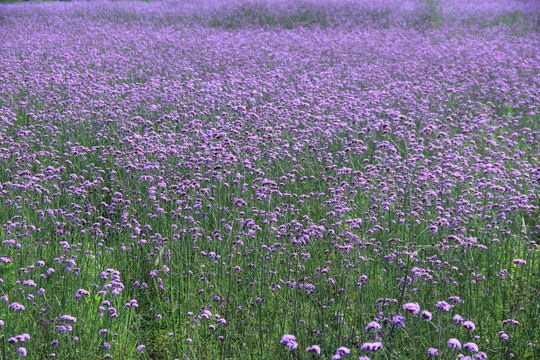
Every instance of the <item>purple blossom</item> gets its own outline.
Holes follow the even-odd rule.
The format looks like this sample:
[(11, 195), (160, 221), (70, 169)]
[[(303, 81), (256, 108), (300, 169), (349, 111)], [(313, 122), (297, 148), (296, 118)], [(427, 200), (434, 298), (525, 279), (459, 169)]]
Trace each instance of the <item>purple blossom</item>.
[(470, 342), (466, 342), (468, 343), (463, 344), (463, 348), (468, 350), (472, 352), (478, 352), (479, 350), (479, 346), (474, 343)]
[(27, 351), (24, 347), (20, 347), (19, 349), (18, 347), (17, 353), (22, 357), (26, 357), (27, 355)]
[(336, 351), (336, 355), (340, 356), (341, 357), (345, 355), (350, 354), (350, 349), (349, 349), (346, 347), (339, 347)]
[(306, 348), (307, 353), (308, 352), (313, 352), (319, 355), (320, 355), (321, 351), (320, 347), (317, 345), (313, 345)]
[(377, 322), (376, 321), (372, 321), (367, 324), (365, 328), (365, 331), (369, 331), (371, 329), (379, 330), (381, 329), (381, 325)]
[(431, 312), (424, 310), (421, 313), (421, 317), (426, 320), (429, 321), (433, 320), (432, 319), (432, 315)]
[(380, 342), (375, 342), (371, 343), (369, 342), (365, 342), (367, 343), (363, 343), (361, 347), (361, 350), (366, 351), (376, 351), (382, 349), (382, 343)]
[(280, 343), (286, 346), (290, 349), (293, 350), (297, 348), (298, 346), (297, 342), (296, 341), (296, 337), (293, 335), (283, 335), (283, 337), (281, 339)]
[(418, 314), (420, 310), (420, 306), (416, 303), (407, 303), (403, 305), (403, 309), (406, 311), (413, 313), (414, 315)]
[(462, 326), (466, 329), (473, 331), (477, 328), (476, 327), (475, 325), (472, 321), (468, 320), (464, 320), (466, 321), (463, 321)]
[(448, 302), (442, 301), (438, 301), (436, 305), (438, 309), (442, 312), (447, 312), (451, 310), (454, 306), (447, 303)]
[(77, 321), (78, 320), (74, 317), (69, 315), (64, 315), (60, 317), (60, 321), (71, 322), (76, 323)]
[(17, 302), (11, 303), (13, 304), (8, 305), (8, 309), (15, 311), (24, 311), (25, 309), (25, 307)]
[(452, 338), (448, 340), (448, 347), (452, 349), (458, 349), (458, 350), (462, 348), (461, 344), (458, 339), (454, 338)]

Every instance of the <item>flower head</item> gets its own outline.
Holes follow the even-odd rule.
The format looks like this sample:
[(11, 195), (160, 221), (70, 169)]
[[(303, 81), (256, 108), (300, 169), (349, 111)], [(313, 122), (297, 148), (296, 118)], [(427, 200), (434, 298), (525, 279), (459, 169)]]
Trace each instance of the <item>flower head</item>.
[(283, 336), (280, 342), (280, 343), (288, 347), (289, 349), (293, 350), (297, 348), (298, 347), (298, 343), (296, 341), (296, 337), (293, 335), (286, 335), (288, 334), (284, 335)]
[(478, 352), (479, 350), (479, 348), (477, 344), (470, 342), (463, 344), (463, 348), (468, 350), (472, 352)]
[(346, 347), (339, 347), (336, 351), (336, 355), (339, 355), (340, 357), (345, 355), (350, 354), (350, 350)]
[(77, 321), (75, 317), (68, 315), (64, 315), (60, 317), (60, 321), (63, 321), (76, 323), (76, 321)]
[(368, 323), (365, 328), (365, 331), (370, 331), (368, 330), (373, 329), (377, 330), (381, 329), (381, 325), (377, 322), (375, 321), (371, 321), (373, 322)]
[(452, 338), (448, 340), (448, 347), (454, 349), (461, 349), (461, 344), (459, 340), (455, 338)]
[(432, 319), (432, 315), (431, 312), (424, 310), (421, 313), (421, 317), (426, 320), (429, 321), (433, 320)]
[(403, 309), (412, 313), (415, 315), (419, 313), (420, 309), (420, 306), (416, 303), (408, 303), (403, 305)]
[(451, 310), (454, 306), (449, 304), (445, 301), (439, 301), (436, 303), (436, 307), (442, 312), (447, 312)]
[(366, 342), (361, 346), (361, 350), (366, 351), (376, 351), (381, 349), (382, 348), (382, 344), (381, 342), (377, 342), (369, 343), (371, 342)]
[(306, 348), (307, 353), (308, 352), (313, 352), (319, 355), (320, 355), (321, 351), (320, 347), (317, 345), (313, 345)]
[(20, 347), (19, 349), (18, 347), (17, 353), (22, 357), (26, 357), (27, 355), (27, 351), (24, 347)]

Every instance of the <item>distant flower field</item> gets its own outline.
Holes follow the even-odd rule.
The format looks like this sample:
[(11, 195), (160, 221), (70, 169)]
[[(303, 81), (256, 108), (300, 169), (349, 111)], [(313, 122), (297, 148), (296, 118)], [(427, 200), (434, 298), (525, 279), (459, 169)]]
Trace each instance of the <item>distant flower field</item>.
[(540, 359), (540, 7), (536, 1), (334, 0), (184, 0), (162, 1), (31, 2), (0, 5), (0, 359), (361, 359)]

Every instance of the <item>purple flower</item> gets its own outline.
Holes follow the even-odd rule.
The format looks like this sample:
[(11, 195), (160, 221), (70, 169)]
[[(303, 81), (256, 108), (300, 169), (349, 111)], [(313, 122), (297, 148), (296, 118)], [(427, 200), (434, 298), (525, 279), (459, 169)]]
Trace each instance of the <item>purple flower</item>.
[(11, 303), (13, 304), (8, 305), (8, 309), (10, 309), (14, 311), (24, 311), (25, 309), (25, 307), (19, 303), (17, 302)]
[(287, 346), (289, 349), (293, 350), (297, 348), (298, 346), (298, 344), (296, 342), (296, 337), (293, 335), (283, 335), (282, 339), (281, 339), (280, 343)]
[(350, 354), (350, 350), (346, 347), (339, 347), (336, 351), (336, 355), (339, 355), (340, 357), (345, 355)]
[(458, 339), (454, 338), (452, 338), (448, 340), (448, 347), (454, 349), (461, 349), (461, 344)]
[(479, 348), (477, 344), (470, 342), (468, 342), (463, 345), (463, 348), (468, 350), (472, 352), (478, 352), (479, 350)]
[(487, 354), (484, 352), (480, 352), (474, 356), (478, 360), (484, 360), (488, 359)]
[(373, 322), (368, 323), (365, 328), (365, 331), (370, 331), (368, 330), (373, 329), (380, 330), (381, 329), (381, 325), (377, 322), (375, 321), (371, 321)]
[(27, 355), (27, 351), (24, 347), (20, 347), (19, 349), (18, 347), (17, 353), (22, 357), (26, 357)]
[(421, 317), (426, 320), (429, 321), (433, 320), (432, 319), (432, 315), (431, 312), (424, 310), (421, 313)]
[(60, 326), (56, 326), (56, 330), (60, 333), (65, 332), (71, 332), (73, 330), (72, 326), (68, 325), (58, 325)]
[(447, 312), (451, 310), (454, 306), (449, 304), (445, 301), (439, 301), (436, 303), (436, 307), (442, 312)]
[(78, 289), (75, 295), (75, 299), (79, 300), (82, 296), (86, 296), (89, 295), (89, 291), (88, 291), (84, 289)]
[(428, 356), (438, 356), (439, 354), (438, 349), (431, 347), (428, 350)]
[(459, 314), (455, 314), (457, 315), (454, 315), (453, 320), (456, 324), (460, 324), (462, 323), (464, 319)]
[(393, 316), (392, 320), (393, 324), (397, 326), (397, 327), (404, 326), (405, 324), (405, 317), (402, 317), (404, 316), (398, 314), (398, 315)]
[(306, 348), (307, 353), (308, 352), (314, 352), (319, 355), (320, 355), (321, 351), (320, 347), (317, 345), (313, 345)]
[(367, 356), (360, 356), (358, 360), (369, 360), (371, 359)]
[(469, 320), (465, 320), (462, 324), (463, 327), (469, 330), (474, 331), (476, 328), (475, 324), (471, 321)]
[(138, 346), (137, 346), (136, 350), (139, 352), (146, 348), (146, 346), (144, 345), (140, 345)]
[(382, 344), (381, 342), (377, 342), (369, 343), (371, 342), (367, 342), (363, 344), (362, 343), (361, 350), (366, 351), (376, 351), (381, 349), (382, 348)]
[(420, 309), (420, 306), (416, 303), (407, 303), (403, 305), (403, 309), (406, 311), (411, 312), (415, 315), (419, 313)]
[(60, 317), (60, 321), (63, 321), (76, 323), (77, 319), (75, 317), (68, 315), (64, 315)]

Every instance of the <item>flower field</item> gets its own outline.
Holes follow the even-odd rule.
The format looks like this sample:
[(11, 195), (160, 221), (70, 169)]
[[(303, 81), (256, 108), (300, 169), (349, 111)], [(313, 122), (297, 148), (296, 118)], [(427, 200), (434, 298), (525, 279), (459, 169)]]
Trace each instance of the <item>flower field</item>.
[(39, 2), (0, 4), (0, 359), (333, 359), (540, 359), (540, 6), (535, 0), (376, 0), (242, 0), (164, 1)]

